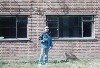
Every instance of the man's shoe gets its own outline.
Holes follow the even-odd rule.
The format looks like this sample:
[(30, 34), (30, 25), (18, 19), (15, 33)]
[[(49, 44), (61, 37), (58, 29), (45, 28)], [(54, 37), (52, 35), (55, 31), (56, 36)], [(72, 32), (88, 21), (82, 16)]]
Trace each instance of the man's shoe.
[(39, 64), (40, 67), (42, 64)]
[(46, 66), (48, 63), (45, 63)]

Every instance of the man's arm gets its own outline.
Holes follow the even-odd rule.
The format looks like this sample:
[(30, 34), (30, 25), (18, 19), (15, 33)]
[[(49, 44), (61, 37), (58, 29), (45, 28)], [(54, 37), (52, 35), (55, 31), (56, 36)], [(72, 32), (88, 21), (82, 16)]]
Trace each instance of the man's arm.
[(43, 40), (43, 35), (42, 33), (39, 37), (39, 42), (41, 43)]
[(52, 38), (51, 36), (50, 43), (50, 48), (52, 48), (53, 47)]
[(44, 40), (43, 39), (43, 32), (39, 37), (39, 42), (41, 43), (46, 41)]

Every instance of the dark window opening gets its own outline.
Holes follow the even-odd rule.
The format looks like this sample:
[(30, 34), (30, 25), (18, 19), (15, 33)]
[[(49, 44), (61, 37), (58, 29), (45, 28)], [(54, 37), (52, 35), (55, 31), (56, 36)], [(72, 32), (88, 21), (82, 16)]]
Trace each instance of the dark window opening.
[(91, 37), (91, 30), (92, 28), (91, 27), (92, 23), (90, 22), (83, 22), (83, 37)]
[(47, 24), (50, 28), (51, 34), (53, 37), (65, 37), (70, 38), (77, 37), (81, 38), (84, 37), (92, 37), (92, 32), (93, 20), (93, 16), (65, 16), (59, 15), (61, 16), (57, 15), (59, 16), (54, 15), (56, 16), (52, 15), (48, 15), (46, 16)]
[(0, 37), (9, 38), (27, 38), (27, 16), (0, 16)]

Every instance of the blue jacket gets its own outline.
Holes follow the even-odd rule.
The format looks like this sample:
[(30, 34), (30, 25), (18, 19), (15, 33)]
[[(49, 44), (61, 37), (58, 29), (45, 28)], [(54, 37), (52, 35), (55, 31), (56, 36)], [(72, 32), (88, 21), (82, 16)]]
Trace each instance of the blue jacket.
[(48, 32), (43, 32), (39, 37), (39, 41), (42, 48), (49, 48), (53, 46), (52, 43), (52, 38)]

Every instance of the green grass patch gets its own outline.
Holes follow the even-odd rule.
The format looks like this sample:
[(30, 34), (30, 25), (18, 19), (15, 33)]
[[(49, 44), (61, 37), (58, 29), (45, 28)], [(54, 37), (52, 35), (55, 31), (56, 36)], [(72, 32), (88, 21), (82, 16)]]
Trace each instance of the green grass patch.
[(28, 62), (0, 62), (0, 68), (100, 68), (100, 59), (98, 60), (99, 59), (95, 60), (70, 60), (66, 61), (64, 60), (58, 61), (56, 60), (52, 61), (48, 61), (50, 62), (46, 65), (43, 65), (39, 66), (38, 63), (38, 61)]

